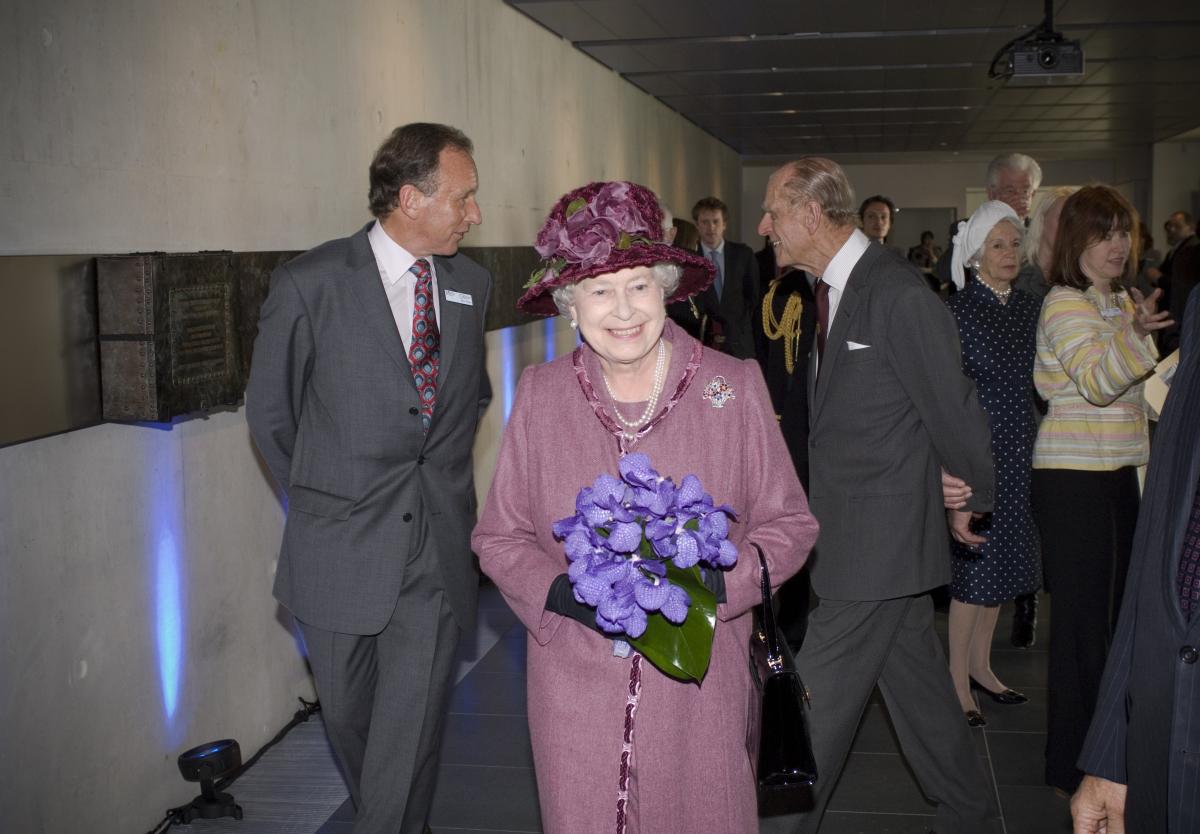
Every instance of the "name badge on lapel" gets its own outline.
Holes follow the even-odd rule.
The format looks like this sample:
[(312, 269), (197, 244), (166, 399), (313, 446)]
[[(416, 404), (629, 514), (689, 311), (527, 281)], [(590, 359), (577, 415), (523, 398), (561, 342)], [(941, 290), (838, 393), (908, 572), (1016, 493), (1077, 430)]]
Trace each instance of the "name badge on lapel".
[(463, 293), (446, 289), (444, 295), (446, 301), (454, 303), (461, 304), (468, 306), (473, 306), (473, 299), (471, 295), (467, 293)]

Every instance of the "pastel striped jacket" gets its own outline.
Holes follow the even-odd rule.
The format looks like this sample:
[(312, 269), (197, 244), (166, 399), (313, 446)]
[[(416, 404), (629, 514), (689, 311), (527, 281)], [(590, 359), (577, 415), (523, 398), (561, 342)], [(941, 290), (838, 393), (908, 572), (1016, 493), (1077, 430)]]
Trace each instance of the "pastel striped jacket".
[(1142, 381), (1155, 366), (1158, 355), (1151, 338), (1138, 338), (1133, 329), (1134, 304), (1127, 293), (1119, 296), (1121, 315), (1106, 317), (1100, 311), (1108, 306), (1094, 287), (1083, 292), (1064, 286), (1054, 286), (1044, 300), (1037, 332), (1034, 383), (1040, 395), (1049, 402), (1049, 411), (1039, 427), (1032, 467), (1083, 470), (1111, 470), (1130, 465), (1141, 465), (1147, 462), (1149, 448), (1146, 411)]

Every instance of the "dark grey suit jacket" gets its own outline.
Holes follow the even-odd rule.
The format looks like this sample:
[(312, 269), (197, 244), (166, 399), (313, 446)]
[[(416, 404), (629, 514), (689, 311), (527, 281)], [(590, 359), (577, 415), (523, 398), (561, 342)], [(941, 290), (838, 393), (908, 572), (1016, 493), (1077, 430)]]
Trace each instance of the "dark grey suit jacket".
[[(436, 405), (428, 436), (422, 432), (415, 384), (367, 236), (369, 225), (351, 237), (328, 242), (279, 267), (272, 276), (270, 292), (262, 308), (247, 392), (247, 418), (253, 439), (277, 482), (287, 494), (288, 510), (275, 585), (275, 596), (301, 621), (326, 630), (357, 634), (376, 634), (386, 625), (397, 603), (410, 557), (435, 558), (451, 611), (464, 630), (473, 624), (479, 575), (468, 543), (476, 509), (471, 452), (478, 421), (492, 394), (484, 363), (484, 321), (491, 285), (491, 274), (464, 256), (434, 259), (440, 297), (441, 354)], [(448, 291), (471, 297), (471, 305), (448, 301)], [(426, 524), (433, 541), (421, 538)]]
[[(952, 315), (914, 267), (876, 243), (871, 243), (852, 271), (830, 328), (818, 381), (815, 372), (816, 350), (810, 366), (810, 506), (822, 529), (810, 564), (813, 589), (823, 598), (843, 600), (881, 600), (916, 594), (947, 583), (952, 572), (949, 539), (940, 481), (940, 466), (973, 485), (972, 511), (990, 511), (995, 483), (988, 419), (977, 399), (973, 382), (963, 374), (957, 329)], [(868, 347), (851, 350), (848, 341)]]
[(1200, 294), (1193, 293), (1182, 329), (1181, 359), (1154, 437), (1120, 617), (1090, 730), (1077, 766), (1084, 771), (1128, 786), (1126, 822), (1128, 832), (1200, 832), (1200, 614), (1185, 621), (1180, 606), (1176, 581), (1182, 545), (1200, 474)]

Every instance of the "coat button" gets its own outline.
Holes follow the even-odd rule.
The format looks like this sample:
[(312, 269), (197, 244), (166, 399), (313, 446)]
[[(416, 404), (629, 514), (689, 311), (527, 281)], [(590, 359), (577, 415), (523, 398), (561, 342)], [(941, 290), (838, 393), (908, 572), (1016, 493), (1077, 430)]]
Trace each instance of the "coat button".
[(413, 517), (411, 513), (406, 512), (402, 517), (404, 522), (411, 522)]
[(419, 455), (417, 462), (418, 465), (422, 465), (425, 461), (425, 459), (423, 455)]
[(1194, 664), (1200, 656), (1200, 654), (1194, 646), (1184, 646), (1180, 651), (1179, 656), (1182, 661), (1187, 664)]
[(416, 417), (419, 413), (419, 407), (410, 407), (409, 414)]

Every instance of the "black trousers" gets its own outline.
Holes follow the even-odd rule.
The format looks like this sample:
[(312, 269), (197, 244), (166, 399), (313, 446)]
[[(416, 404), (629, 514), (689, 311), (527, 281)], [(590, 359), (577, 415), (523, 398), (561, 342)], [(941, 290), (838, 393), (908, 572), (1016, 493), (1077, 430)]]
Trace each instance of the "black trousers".
[(1098, 692), (1123, 593), (1139, 506), (1139, 494), (1135, 467), (1126, 467), (1112, 471), (1034, 469), (1032, 477), (1032, 506), (1040, 535), (1046, 586), (1051, 595), (1046, 758), (1046, 782), (1071, 794), (1083, 776), (1075, 766), (1095, 709)]

